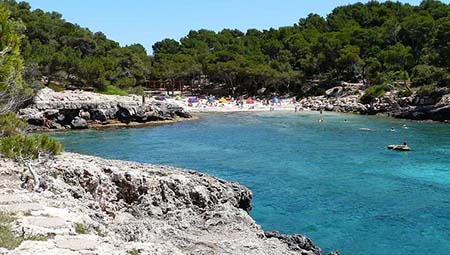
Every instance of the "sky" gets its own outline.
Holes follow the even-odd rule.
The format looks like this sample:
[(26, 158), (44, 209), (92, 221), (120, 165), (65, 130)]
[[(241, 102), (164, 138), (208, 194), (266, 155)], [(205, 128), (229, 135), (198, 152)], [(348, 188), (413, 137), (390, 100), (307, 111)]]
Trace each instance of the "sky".
[[(265, 29), (291, 25), (298, 22), (299, 18), (304, 18), (310, 13), (315, 13), (325, 16), (336, 7), (357, 2), (349, 0), (220, 0), (78, 0), (27, 0), (31, 5), (33, 9), (41, 9), (45, 11), (55, 11), (62, 14), (65, 20), (88, 28), (94, 32), (101, 31), (109, 38), (119, 42), (123, 46), (138, 43), (142, 44), (151, 55), (151, 46), (156, 42), (168, 38), (179, 39), (187, 34), (190, 30), (207, 29), (217, 31), (227, 28), (236, 28), (244, 32), (250, 28)], [(418, 5), (421, 0), (410, 0), (402, 2)], [(449, 3), (450, 0), (442, 2)]]

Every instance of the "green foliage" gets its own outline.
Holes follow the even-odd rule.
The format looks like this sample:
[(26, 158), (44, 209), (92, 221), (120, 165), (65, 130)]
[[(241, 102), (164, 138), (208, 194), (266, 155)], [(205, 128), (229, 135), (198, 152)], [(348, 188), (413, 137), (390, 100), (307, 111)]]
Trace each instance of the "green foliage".
[(408, 97), (412, 95), (412, 91), (410, 90), (402, 90), (398, 92), (398, 96), (401, 97)]
[[(437, 83), (442, 79), (449, 77), (450, 57), (450, 6), (439, 1), (424, 1), (418, 6), (389, 1), (383, 2), (372, 1), (337, 7), (325, 18), (313, 13), (302, 19), (296, 25), (260, 31), (252, 28), (245, 32), (231, 29), (224, 29), (218, 32), (203, 29), (188, 32), (181, 40), (165, 39), (152, 45), (154, 56), (148, 56), (143, 46), (138, 44), (122, 47), (101, 33), (95, 33), (63, 20), (61, 15), (54, 12), (48, 13), (41, 10), (31, 10), (29, 5), (7, 0), (2, 0), (3, 5), (9, 9), (14, 22), (8, 21), (7, 15), (0, 16), (0, 22), (5, 24), (14, 43), (15, 52), (9, 66), (16, 66), (15, 70), (20, 70), (21, 63), (18, 57), (18, 41), (13, 29), (24, 32), (21, 49), (25, 64), (24, 77), (31, 84), (37, 84), (44, 76), (47, 84), (57, 83), (65, 86), (90, 87), (108, 94), (123, 94), (113, 87), (134, 93), (134, 87), (144, 86), (147, 79), (164, 80), (173, 90), (181, 79), (185, 85), (193, 83), (206, 75), (226, 93), (254, 95), (264, 87), (268, 92), (287, 93), (298, 93), (311, 90), (310, 85), (313, 80), (333, 80), (356, 81), (362, 80), (375, 84), (407, 85), (410, 78), (414, 86)], [(2, 71), (12, 75), (10, 67)]]
[[(3, 51), (0, 55), (1, 64), (0, 67), (0, 91), (8, 90), (11, 94), (15, 92), (16, 88), (19, 88), (22, 83), (21, 79), (22, 61), (20, 57), (20, 41), (19, 36), (15, 30), (13, 23), (9, 20), (9, 11), (2, 6), (0, 6), (0, 26), (1, 30), (0, 43), (0, 51)], [(13, 84), (16, 86), (11, 86)]]
[(20, 134), (15, 136), (4, 137), (0, 139), (0, 152), (4, 157), (11, 158), (30, 158), (35, 159), (41, 156), (50, 156), (57, 155), (61, 153), (63, 149), (62, 145), (56, 140), (45, 135), (38, 135), (28, 136)]
[(10, 112), (5, 114), (0, 115), (0, 131), (1, 135), (0, 140), (0, 152), (4, 157), (18, 159), (22, 158), (25, 159), (29, 158), (34, 159), (38, 158), (40, 156), (51, 156), (60, 154), (63, 149), (62, 145), (56, 140), (47, 136), (46, 134), (29, 136), (21, 134), (21, 128), (26, 127), (26, 123), (17, 117), (15, 113)]
[(426, 65), (416, 65), (412, 70), (412, 83), (414, 86), (431, 85), (435, 84), (444, 79), (446, 75), (445, 70), (441, 68), (438, 68), (434, 66)]
[(14, 215), (4, 213), (0, 213), (0, 224), (8, 224), (14, 221), (16, 219), (12, 216)]
[(20, 36), (17, 30), (22, 30), (22, 24), (16, 21), (12, 21), (9, 16), (11, 13), (0, 4), (0, 114), (10, 110), (15, 110), (23, 99), (22, 97), (28, 97), (31, 93), (27, 86), (22, 80), (21, 74), (23, 65), (22, 59), (20, 55)]
[(86, 234), (88, 233), (87, 229), (83, 224), (79, 223), (75, 223), (75, 232), (78, 234)]
[(138, 250), (134, 249), (133, 250), (129, 250), (128, 249), (127, 254), (132, 255), (139, 255), (140, 253)]
[(19, 119), (15, 113), (9, 112), (8, 113), (0, 115), (0, 136), (11, 136), (16, 135), (20, 133), (20, 129), (25, 127), (27, 124), (23, 120)]
[(372, 103), (375, 98), (379, 98), (384, 96), (385, 94), (389, 89), (386, 85), (374, 85), (376, 86), (372, 86), (366, 89), (363, 95), (361, 96), (360, 101), (360, 102), (364, 104), (368, 104)]
[(49, 84), (48, 83), (47, 87), (57, 92), (65, 91), (64, 90), (65, 88), (63, 86), (57, 85), (53, 83)]
[(22, 242), (27, 240), (36, 241), (45, 241), (49, 238), (45, 237), (47, 236), (39, 235), (15, 236), (11, 228), (10, 223), (14, 221), (15, 220), (13, 216), (8, 214), (2, 213), (0, 213), (0, 246), (1, 248), (5, 248), (10, 250), (14, 249), (19, 246)]
[(144, 88), (145, 87), (139, 86), (135, 87), (133, 87), (128, 90), (129, 93), (132, 94), (138, 95), (140, 96), (145, 95)]
[(437, 91), (437, 87), (434, 85), (425, 85), (425, 86), (418, 87), (420, 88), (416, 91), (416, 94), (419, 96), (431, 96)]
[[(149, 78), (151, 63), (151, 58), (147, 54), (144, 47), (138, 44), (122, 47), (116, 42), (109, 39), (101, 32), (95, 33), (79, 26), (65, 21), (60, 13), (52, 12), (45, 12), (39, 9), (32, 11), (28, 3), (19, 3), (9, 0), (1, 0), (0, 4), (10, 11), (12, 19), (16, 21), (15, 29), (23, 31), (23, 35), (21, 43), (17, 38), (11, 39), (2, 35), (2, 40), (15, 42), (14, 49), (18, 55), (20, 50), (25, 63), (24, 67), (25, 79), (30, 84), (44, 79), (48, 85), (55, 82), (63, 86), (92, 87), (103, 90), (109, 85), (122, 85), (120, 81), (123, 77), (130, 77), (134, 82), (123, 85), (128, 86), (142, 85)], [(2, 28), (7, 16), (1, 9), (0, 14), (0, 23)], [(15, 70), (22, 70), (21, 63), (17, 62)], [(5, 26), (9, 31), (11, 26)], [(0, 80), (2, 71), (0, 69)], [(14, 73), (20, 74), (20, 71)]]
[(95, 92), (108, 95), (113, 95), (128, 96), (129, 94), (125, 91), (117, 87), (110, 85), (108, 85), (104, 90), (96, 89)]
[[(359, 3), (336, 8), (326, 19), (314, 14), (300, 20), (297, 25), (260, 31), (253, 29), (243, 32), (227, 29), (217, 32), (205, 30), (191, 31), (178, 42), (170, 38), (154, 44), (153, 79), (191, 79), (201, 73), (209, 75), (210, 79), (218, 84), (224, 84), (226, 89), (242, 94), (254, 94), (262, 87), (281, 93), (314, 90), (306, 89), (310, 80), (338, 80), (351, 81), (366, 80), (374, 84), (407, 85), (410, 79), (419, 84), (424, 83), (423, 78), (436, 83), (442, 77), (447, 77), (450, 69), (450, 47), (448, 43), (450, 36), (450, 6), (437, 1), (424, 1), (418, 6), (387, 1), (382, 3), (371, 1), (365, 4)], [(433, 66), (436, 73), (425, 76), (419, 75), (425, 71), (421, 65)]]

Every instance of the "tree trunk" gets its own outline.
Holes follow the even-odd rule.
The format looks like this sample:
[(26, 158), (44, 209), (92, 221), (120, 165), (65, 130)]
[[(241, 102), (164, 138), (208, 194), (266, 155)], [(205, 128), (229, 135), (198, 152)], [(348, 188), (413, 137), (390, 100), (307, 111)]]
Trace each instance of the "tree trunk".
[(21, 157), (21, 161), (25, 164), (32, 176), (34, 181), (34, 184), (33, 191), (38, 191), (40, 186), (39, 176), (36, 173), (33, 168), (31, 161), (31, 159), (29, 160), (25, 160), (22, 158)]

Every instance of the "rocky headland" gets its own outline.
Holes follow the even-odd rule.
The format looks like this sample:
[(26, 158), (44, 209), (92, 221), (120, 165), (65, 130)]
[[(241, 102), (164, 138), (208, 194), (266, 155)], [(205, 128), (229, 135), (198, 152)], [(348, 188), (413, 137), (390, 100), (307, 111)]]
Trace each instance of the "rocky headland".
[(367, 114), (381, 114), (397, 118), (416, 120), (431, 120), (445, 122), (450, 121), (450, 89), (445, 87), (438, 89), (427, 95), (423, 95), (413, 92), (408, 96), (402, 96), (400, 91), (395, 90), (389, 91), (383, 96), (379, 98), (375, 98), (373, 102), (369, 104), (364, 104), (359, 101), (364, 92), (363, 84), (344, 84), (333, 88), (326, 91), (325, 95), (321, 96), (304, 98), (299, 103), (301, 107), (313, 110), (318, 110)]
[(319, 255), (323, 252), (306, 237), (301, 235), (285, 235), (274, 232), (265, 232), (253, 220), (248, 213), (251, 209), (252, 192), (237, 183), (228, 182), (198, 172), (163, 166), (112, 160), (70, 153), (64, 153), (53, 159), (37, 164), (34, 169), (40, 177), (39, 192), (30, 191), (32, 180), (22, 166), (11, 160), (0, 158), (0, 216), (10, 215), (13, 219), (9, 224), (15, 236), (30, 237), (39, 236), (39, 242), (33, 238), (28, 238), (12, 251), (0, 247), (0, 254), (20, 254), (24, 255), (53, 254), (63, 255), (83, 254), (281, 254)]
[(59, 130), (64, 129), (82, 129), (90, 127), (107, 126), (117, 126), (118, 124), (131, 125), (155, 122), (170, 122), (193, 117), (181, 107), (175, 104), (140, 96), (127, 96), (105, 95), (92, 92), (76, 90), (72, 91), (68, 90), (60, 92), (56, 92), (48, 88), (44, 88), (38, 92), (29, 105), (19, 111), (19, 116), (33, 126), (38, 128)]

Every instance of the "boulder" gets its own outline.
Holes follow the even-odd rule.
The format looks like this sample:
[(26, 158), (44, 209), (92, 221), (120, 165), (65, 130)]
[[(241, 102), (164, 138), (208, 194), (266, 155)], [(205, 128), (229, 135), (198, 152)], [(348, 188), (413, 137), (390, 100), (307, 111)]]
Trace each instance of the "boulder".
[(19, 112), (19, 116), (30, 124), (40, 126), (44, 124), (44, 113), (39, 111), (38, 109), (32, 108), (24, 108), (26, 109), (21, 109)]
[(123, 107), (119, 106), (119, 108), (116, 114), (117, 119), (121, 122), (127, 124), (131, 122), (133, 115), (132, 111), (130, 111), (130, 109)]
[(450, 106), (450, 94), (445, 94), (447, 95), (442, 96), (441, 100), (437, 103), (438, 108), (439, 107)]
[(182, 118), (190, 118), (193, 116), (190, 113), (183, 110), (177, 110), (176, 109), (175, 114), (178, 116)]
[(280, 234), (280, 233), (276, 231), (274, 232), (265, 232), (265, 236), (268, 238), (274, 238), (278, 239), (287, 244), (290, 249), (296, 251), (302, 251), (302, 254), (313, 255), (322, 255), (322, 253), (321, 249), (313, 244), (312, 240), (305, 236), (301, 235), (290, 235)]
[(450, 120), (450, 106), (443, 106), (445, 107), (441, 107), (431, 110), (429, 113), (429, 118), (436, 121), (446, 121)]
[(341, 96), (343, 91), (343, 87), (339, 86), (337, 87), (336, 87), (326, 90), (325, 94), (329, 97), (337, 97)]
[(86, 120), (82, 118), (77, 116), (78, 117), (76, 117), (71, 121), (71, 125), (72, 129), (83, 129), (88, 128), (88, 124)]
[(94, 120), (102, 122), (106, 122), (108, 119), (107, 115), (105, 110), (99, 109), (95, 109), (90, 111), (90, 116), (92, 120)]
[(90, 115), (89, 111), (86, 111), (82, 109), (79, 111), (79, 116), (84, 119), (86, 120), (90, 120), (91, 119), (91, 115)]
[(46, 118), (51, 119), (55, 119), (57, 118), (59, 114), (59, 110), (57, 109), (47, 109), (49, 110), (45, 110), (44, 114)]

